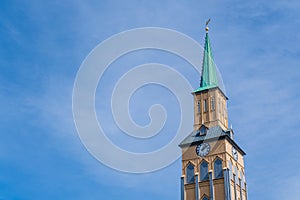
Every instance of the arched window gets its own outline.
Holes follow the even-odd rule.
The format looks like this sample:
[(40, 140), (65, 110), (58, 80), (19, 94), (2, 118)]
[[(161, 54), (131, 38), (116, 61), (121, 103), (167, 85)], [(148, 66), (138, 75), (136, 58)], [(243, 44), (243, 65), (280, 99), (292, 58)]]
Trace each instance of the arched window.
[(190, 163), (189, 163), (186, 169), (186, 179), (187, 183), (194, 183), (195, 180), (194, 175), (194, 165)]
[(203, 112), (207, 112), (208, 110), (207, 99), (204, 100), (203, 108)]
[(218, 158), (217, 158), (214, 163), (214, 177), (217, 178), (221, 178), (223, 177), (222, 164), (222, 160)]
[(208, 197), (205, 196), (201, 199), (204, 200), (208, 200)]
[(199, 100), (197, 103), (197, 107), (198, 113), (201, 113), (201, 102)]
[(209, 176), (208, 178), (208, 163), (205, 161), (203, 161), (200, 166), (200, 181), (203, 181), (208, 180)]

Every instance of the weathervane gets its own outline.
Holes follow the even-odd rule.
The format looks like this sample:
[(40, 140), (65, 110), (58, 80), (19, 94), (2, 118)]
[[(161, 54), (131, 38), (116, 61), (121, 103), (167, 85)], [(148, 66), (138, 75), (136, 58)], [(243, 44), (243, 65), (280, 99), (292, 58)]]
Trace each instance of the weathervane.
[(209, 30), (208, 24), (210, 23), (211, 19), (208, 19), (206, 22), (206, 28), (205, 29), (207, 33)]

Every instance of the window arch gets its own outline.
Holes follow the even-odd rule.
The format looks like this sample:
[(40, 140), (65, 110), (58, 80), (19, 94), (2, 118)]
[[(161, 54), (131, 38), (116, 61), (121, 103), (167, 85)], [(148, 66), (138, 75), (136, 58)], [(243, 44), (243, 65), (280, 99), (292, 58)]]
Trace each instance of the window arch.
[(200, 168), (200, 181), (203, 181), (208, 180), (209, 176), (208, 178), (208, 164), (205, 160), (201, 163)]
[(214, 163), (214, 177), (217, 178), (221, 178), (223, 177), (222, 164), (222, 160), (219, 158), (217, 158)]
[(190, 163), (189, 163), (186, 169), (186, 179), (187, 183), (194, 183), (195, 180), (194, 175), (194, 165)]
[(199, 130), (199, 135), (202, 136), (202, 135), (206, 135), (207, 131), (207, 127), (204, 126), (206, 125), (202, 125)]
[(208, 197), (205, 196), (201, 199), (204, 200), (209, 200)]

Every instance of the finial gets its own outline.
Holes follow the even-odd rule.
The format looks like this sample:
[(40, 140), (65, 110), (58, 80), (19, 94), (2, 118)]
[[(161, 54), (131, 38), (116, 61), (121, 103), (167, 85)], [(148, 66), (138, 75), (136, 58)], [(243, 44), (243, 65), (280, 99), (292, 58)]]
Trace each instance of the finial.
[(209, 30), (209, 29), (208, 25), (211, 20), (212, 19), (208, 19), (206, 22), (206, 28), (205, 29), (207, 33)]

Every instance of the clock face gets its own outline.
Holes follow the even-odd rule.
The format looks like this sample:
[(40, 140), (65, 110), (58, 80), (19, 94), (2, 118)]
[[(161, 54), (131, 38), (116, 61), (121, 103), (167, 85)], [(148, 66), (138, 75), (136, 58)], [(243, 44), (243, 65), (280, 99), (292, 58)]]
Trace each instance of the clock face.
[(203, 157), (207, 155), (208, 155), (208, 154), (210, 151), (210, 145), (207, 143), (203, 143), (199, 145), (196, 147), (196, 152), (198, 156)]
[(238, 154), (237, 150), (233, 147), (232, 148), (232, 154), (234, 159), (237, 160), (238, 160)]

